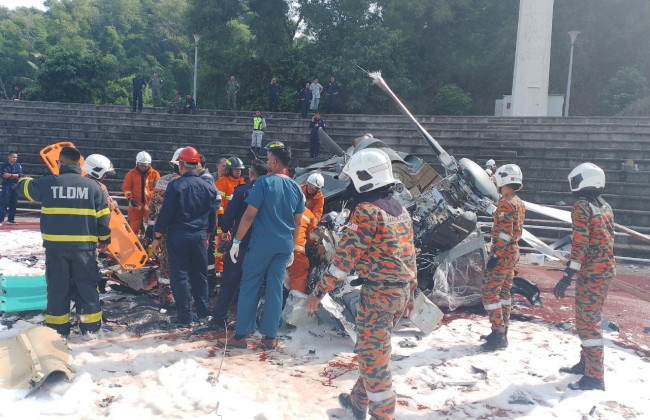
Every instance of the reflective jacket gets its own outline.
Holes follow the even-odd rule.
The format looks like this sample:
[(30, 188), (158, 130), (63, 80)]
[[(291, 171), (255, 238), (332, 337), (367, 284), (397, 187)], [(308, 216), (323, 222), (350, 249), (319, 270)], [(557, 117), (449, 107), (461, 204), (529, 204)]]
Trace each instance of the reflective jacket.
[(318, 222), (314, 215), (310, 209), (306, 207), (302, 215), (301, 220), (301, 226), (299, 231), (297, 243), (294, 246), (294, 251), (305, 253), (306, 242), (310, 232), (317, 226)]
[(41, 214), (40, 227), (45, 248), (58, 249), (77, 249), (82, 250), (95, 249), (98, 241), (106, 244), (110, 243), (110, 213), (106, 197), (98, 183), (81, 175), (81, 168), (77, 166), (62, 166), (59, 176), (49, 175), (38, 179), (24, 178), (19, 181), (18, 191), (31, 201), (41, 201)]
[(513, 193), (509, 193), (502, 196), (498, 203), (497, 209), (495, 213), (491, 235), (492, 241), (491, 255), (501, 257), (506, 253), (518, 248), (518, 242), (521, 237), (525, 215), (525, 207), (521, 199)]
[(244, 179), (241, 175), (237, 180), (231, 176), (223, 176), (217, 180), (215, 184), (217, 188), (219, 194), (221, 198), (221, 204), (218, 213), (220, 215), (224, 214), (230, 200), (232, 199), (235, 188), (246, 183)]
[(317, 224), (319, 222), (322, 216), (324, 205), (324, 196), (320, 190), (316, 193), (310, 196), (307, 191), (307, 185), (303, 184), (301, 188), (306, 199), (306, 203), (305, 207), (310, 209), (314, 216)]
[(147, 206), (155, 185), (156, 181), (160, 178), (160, 174), (155, 169), (151, 168), (145, 173), (140, 172), (137, 167), (130, 170), (126, 175), (123, 182), (122, 189), (127, 200), (132, 198), (137, 202), (139, 207), (143, 205)]
[(614, 244), (614, 216), (611, 206), (603, 199), (599, 197), (593, 201), (581, 198), (573, 205), (571, 214), (573, 231), (572, 236), (572, 247), (569, 259), (569, 268), (578, 271), (581, 276), (588, 277), (588, 273), (595, 272), (610, 275), (615, 275), (615, 260), (613, 252)]

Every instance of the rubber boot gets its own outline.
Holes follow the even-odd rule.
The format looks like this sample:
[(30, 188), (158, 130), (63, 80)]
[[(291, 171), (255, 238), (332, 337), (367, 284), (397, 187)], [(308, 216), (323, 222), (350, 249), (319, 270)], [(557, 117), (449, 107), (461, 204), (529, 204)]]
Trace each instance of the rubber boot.
[(481, 350), (484, 352), (490, 352), (498, 350), (507, 348), (508, 344), (506, 334), (498, 332), (494, 332), (494, 335), (488, 339), (485, 343), (481, 345)]
[(582, 355), (578, 363), (570, 367), (561, 367), (559, 370), (560, 372), (578, 375), (584, 375), (585, 367), (585, 359)]
[[(495, 333), (495, 331), (491, 331), (490, 334), (485, 335), (481, 335), (480, 338), (481, 341), (485, 340), (486, 341), (490, 340), (491, 338)], [(506, 340), (507, 338), (508, 328), (506, 328), (506, 333), (505, 331), (506, 336)]]
[(341, 393), (338, 397), (338, 401), (341, 407), (347, 410), (352, 416), (354, 420), (366, 420), (366, 411), (352, 406), (350, 399), (350, 395), (346, 393)]
[(605, 391), (604, 379), (596, 379), (585, 375), (578, 381), (574, 383), (569, 384), (568, 388), (572, 390), (600, 390)]

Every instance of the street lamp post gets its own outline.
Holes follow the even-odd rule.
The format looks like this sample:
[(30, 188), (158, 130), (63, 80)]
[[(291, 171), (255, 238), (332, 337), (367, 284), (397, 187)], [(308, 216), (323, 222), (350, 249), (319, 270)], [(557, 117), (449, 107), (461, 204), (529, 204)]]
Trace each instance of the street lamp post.
[(570, 95), (572, 76), (573, 57), (575, 40), (580, 33), (580, 31), (569, 31), (568, 33), (571, 39), (570, 58), (567, 85), (565, 102), (564, 107), (564, 115), (566, 118), (569, 114)]
[(193, 97), (195, 102), (195, 106), (198, 110), (197, 99), (197, 75), (198, 53), (198, 43), (202, 36), (201, 34), (193, 34), (193, 35), (195, 42), (195, 56), (194, 67), (193, 90)]

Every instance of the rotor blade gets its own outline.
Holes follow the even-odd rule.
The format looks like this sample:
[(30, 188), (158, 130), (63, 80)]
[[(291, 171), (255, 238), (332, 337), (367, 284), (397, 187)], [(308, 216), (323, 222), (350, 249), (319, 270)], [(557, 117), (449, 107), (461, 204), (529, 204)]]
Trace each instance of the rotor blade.
[(333, 155), (341, 156), (341, 157), (345, 156), (345, 152), (320, 126), (318, 129), (318, 134), (319, 140), (325, 149)]
[(458, 168), (457, 163), (454, 158), (449, 155), (442, 147), (424, 128), (415, 118), (400, 100), (392, 91), (381, 76), (381, 72), (369, 72), (358, 67), (363, 71), (371, 78), (372, 78), (374, 83), (391, 97), (397, 105), (399, 110), (416, 125), (417, 128), (433, 149), (443, 166), (450, 172), (457, 172)]
[[(525, 209), (533, 212), (545, 215), (547, 216), (571, 224), (571, 213), (565, 210), (557, 209), (524, 201)], [(647, 243), (650, 243), (650, 237), (634, 230), (616, 223), (614, 223), (614, 229), (618, 232), (624, 233), (630, 236)]]
[(543, 242), (538, 238), (534, 235), (525, 229), (523, 229), (521, 238), (531, 246), (547, 256), (547, 257), (553, 261), (566, 261), (566, 258), (561, 254)]
[(525, 201), (524, 200), (525, 209), (540, 214), (571, 224), (571, 214), (569, 211), (560, 209), (553, 208)]

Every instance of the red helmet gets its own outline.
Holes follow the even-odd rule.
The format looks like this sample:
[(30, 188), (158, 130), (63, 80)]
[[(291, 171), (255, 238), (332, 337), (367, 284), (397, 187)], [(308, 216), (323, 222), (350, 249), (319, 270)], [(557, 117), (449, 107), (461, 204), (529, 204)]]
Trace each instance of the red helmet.
[(185, 162), (191, 164), (200, 164), (200, 155), (198, 151), (194, 148), (189, 146), (183, 149), (178, 156), (177, 159), (180, 162)]

